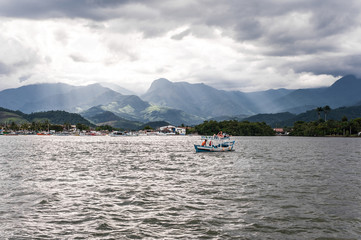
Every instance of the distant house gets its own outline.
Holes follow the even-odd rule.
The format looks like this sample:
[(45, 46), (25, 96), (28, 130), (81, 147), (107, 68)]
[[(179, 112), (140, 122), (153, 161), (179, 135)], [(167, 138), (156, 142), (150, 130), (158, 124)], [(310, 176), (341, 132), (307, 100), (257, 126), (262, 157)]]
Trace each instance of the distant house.
[(283, 134), (284, 133), (284, 129), (282, 128), (274, 128), (273, 130), (277, 133), (279, 134)]
[(275, 131), (277, 135), (288, 135), (289, 133), (282, 128), (274, 128), (273, 130)]
[(186, 128), (184, 127), (177, 127), (170, 125), (166, 126), (164, 126), (159, 128), (160, 132), (167, 134), (174, 134), (185, 135), (186, 133)]
[(184, 127), (178, 127), (177, 129), (176, 127), (176, 132), (180, 135), (186, 135), (186, 128)]

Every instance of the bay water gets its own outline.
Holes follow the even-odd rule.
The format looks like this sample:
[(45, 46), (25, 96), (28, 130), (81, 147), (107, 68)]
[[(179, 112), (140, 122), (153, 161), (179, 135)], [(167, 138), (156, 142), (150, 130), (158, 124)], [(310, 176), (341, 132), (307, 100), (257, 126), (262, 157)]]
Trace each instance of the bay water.
[(234, 137), (236, 151), (219, 153), (195, 153), (193, 144), (200, 143), (200, 136), (83, 137), (79, 136), (0, 136), (0, 239), (319, 239), (361, 239), (361, 138), (258, 137)]

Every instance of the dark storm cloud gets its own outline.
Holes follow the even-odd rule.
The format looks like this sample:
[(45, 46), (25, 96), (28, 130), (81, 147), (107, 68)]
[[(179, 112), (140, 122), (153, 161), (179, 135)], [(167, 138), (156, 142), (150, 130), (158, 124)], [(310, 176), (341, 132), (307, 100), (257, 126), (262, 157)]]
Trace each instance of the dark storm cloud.
[(351, 74), (361, 77), (360, 67), (361, 65), (361, 55), (349, 55), (351, 56), (337, 57), (332, 57), (322, 56), (316, 57), (310, 61), (305, 61), (289, 64), (287, 66), (291, 67), (297, 72), (308, 72), (306, 71), (312, 72), (317, 75), (318, 74), (324, 74), (326, 73), (335, 76), (343, 76)]
[[(317, 51), (327, 51), (337, 48), (326, 38), (346, 33), (351, 29), (359, 25), (359, 6), (357, 6), (356, 1), (350, 1), (346, 4), (336, 0), (330, 0), (326, 1), (231, 1), (222, 15), (216, 15), (216, 19), (211, 16), (206, 16), (208, 24), (221, 27), (223, 29), (228, 29), (234, 32), (234, 38), (239, 41), (248, 41), (258, 44), (267, 48), (268, 54), (277, 55), (293, 55), (306, 54)], [(303, 23), (303, 26), (299, 26), (298, 23)], [(302, 16), (308, 16), (304, 20)]]
[(113, 18), (115, 15), (108, 15), (109, 13), (105, 10), (110, 10), (120, 5), (125, 4), (131, 0), (60, 0), (53, 0), (49, 1), (35, 0), (21, 0), (17, 1), (2, 1), (0, 4), (0, 16), (12, 17), (36, 19), (55, 18), (78, 18), (76, 17), (98, 20), (103, 20)]
[[(359, 6), (355, 6), (357, 1), (350, 0), (346, 4), (338, 0), (315, 1), (311, 0), (294, 1), (266, 0), (243, 1), (238, 0), (220, 1), (214, 0), (192, 1), (170, 1), (150, 0), (146, 1), (136, 0), (59, 0), (48, 1), (34, 0), (12, 1), (0, 2), (0, 16), (41, 19), (48, 18), (78, 18), (84, 18), (99, 21), (119, 18), (131, 21), (137, 29), (147, 28), (152, 24), (160, 34), (169, 31), (169, 23), (174, 27), (186, 25), (206, 25), (223, 29), (233, 31), (237, 40), (242, 41), (261, 39), (263, 43), (274, 45), (296, 41), (304, 35), (312, 39), (320, 38), (344, 32), (358, 24), (358, 19), (354, 16), (359, 14)], [(277, 28), (278, 25), (287, 24), (287, 17), (278, 21), (276, 17), (281, 17), (291, 13), (310, 14), (309, 25), (309, 32), (297, 33), (290, 31), (298, 26), (289, 25), (287, 29)], [(126, 8), (132, 6), (134, 8)], [(139, 11), (136, 9), (144, 9)]]
[[(256, 53), (265, 57), (274, 56), (284, 57), (289, 56), (295, 57), (299, 56), (318, 55), (314, 59), (307, 62), (297, 63), (289, 63), (288, 67), (293, 68), (295, 72), (312, 72), (316, 74), (332, 74), (361, 72), (358, 66), (360, 62), (356, 51), (354, 56), (347, 57), (342, 52), (340, 38), (360, 27), (360, 12), (361, 4), (356, 0), (350, 0), (346, 2), (338, 0), (326, 0), (322, 1), (304, 0), (285, 1), (281, 0), (234, 0), (222, 1), (216, 0), (182, 1), (150, 0), (146, 1), (134, 0), (58, 0), (49, 1), (34, 0), (12, 1), (0, 1), (0, 16), (35, 19), (58, 18), (82, 18), (99, 21), (119, 19), (122, 24), (116, 25), (114, 30), (120, 32), (129, 30), (141, 32), (145, 38), (159, 37), (172, 30), (186, 27), (184, 31), (173, 35), (171, 39), (180, 41), (185, 37), (191, 34), (197, 37), (203, 35), (213, 37), (212, 32), (216, 29), (220, 30), (223, 36), (231, 37), (235, 41), (242, 43), (246, 42), (261, 49)], [(322, 57), (327, 53), (339, 53), (343, 59)], [(355, 41), (351, 35), (346, 41)], [(64, 36), (59, 33), (59, 38), (65, 41)], [(197, 36), (197, 30), (202, 29)], [(76, 61), (80, 59), (72, 57)]]

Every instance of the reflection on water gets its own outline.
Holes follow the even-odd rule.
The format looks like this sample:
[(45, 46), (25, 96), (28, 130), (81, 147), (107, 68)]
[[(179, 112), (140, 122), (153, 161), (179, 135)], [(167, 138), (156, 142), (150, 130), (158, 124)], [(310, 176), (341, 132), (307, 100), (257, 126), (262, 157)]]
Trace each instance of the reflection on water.
[(0, 136), (0, 237), (11, 239), (37, 238), (78, 239), (96, 238), (101, 239), (138, 239), (142, 238), (177, 239), (334, 239), (358, 239), (361, 234), (361, 162), (361, 140), (356, 138), (236, 137), (236, 152), (212, 153), (196, 153), (192, 145), (198, 142), (199, 137), (180, 136), (158, 137), (126, 137), (112, 138), (108, 137)]

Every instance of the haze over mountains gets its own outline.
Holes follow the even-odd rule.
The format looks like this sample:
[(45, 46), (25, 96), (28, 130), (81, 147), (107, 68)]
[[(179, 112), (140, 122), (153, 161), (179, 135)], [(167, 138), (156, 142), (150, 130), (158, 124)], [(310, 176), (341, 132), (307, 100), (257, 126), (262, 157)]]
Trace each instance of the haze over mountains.
[(180, 82), (174, 83), (164, 79), (159, 79), (154, 81), (149, 89), (145, 94), (141, 96), (143, 99), (154, 104), (180, 109), (192, 114), (198, 115), (205, 118), (211, 118), (221, 116), (252, 115), (264, 112), (273, 112), (270, 108), (269, 104), (293, 91), (291, 90), (282, 89), (276, 90), (271, 90), (260, 92), (245, 93), (238, 91), (230, 91), (218, 90), (204, 84), (192, 84), (185, 82)]
[(0, 91), (0, 106), (13, 110), (19, 110), (25, 113), (53, 110), (62, 110), (70, 112), (79, 113), (90, 118), (92, 117), (91, 112), (95, 115), (103, 114), (109, 111), (126, 120), (143, 122), (156, 121), (167, 121), (177, 125), (182, 123), (187, 124), (202, 122), (202, 118), (184, 112), (180, 110), (152, 105), (142, 100), (138, 96), (132, 95), (125, 95), (102, 86), (99, 84), (94, 84), (86, 86), (73, 86), (61, 83), (55, 84), (40, 84), (24, 86), (19, 88)]
[(296, 114), (321, 106), (328, 105), (332, 108), (361, 105), (361, 80), (350, 75), (340, 79), (329, 87), (321, 88), (292, 90), (288, 89), (280, 89), (246, 93), (238, 91), (230, 91), (218, 90), (204, 84), (192, 84), (185, 82), (172, 82), (166, 79), (159, 79), (154, 81), (146, 93), (141, 96), (131, 95), (125, 95), (121, 93), (132, 93), (116, 85), (94, 84), (86, 86), (73, 86), (61, 83), (53, 84), (40, 84), (24, 86), (19, 88), (0, 91), (0, 107), (21, 111), (25, 113), (53, 110), (63, 110), (80, 114), (96, 123), (100, 121), (116, 123), (131, 121), (143, 122), (156, 121), (166, 121), (176, 125), (185, 124), (189, 125), (196, 124), (211, 118), (226, 118), (250, 116), (261, 113), (273, 113), (288, 112)]
[(321, 106), (329, 105), (333, 108), (344, 106), (349, 106), (356, 105), (361, 99), (361, 80), (351, 75), (338, 79), (332, 86), (323, 88), (305, 89), (292, 90), (284, 89), (271, 90), (247, 93), (236, 91), (224, 91), (215, 89), (203, 84), (191, 84), (184, 82), (173, 83), (165, 79), (159, 79), (153, 82), (149, 90), (141, 97), (147, 101), (159, 105), (180, 109), (193, 114), (197, 114), (207, 118), (215, 117), (224, 115), (233, 116), (242, 114), (251, 115), (262, 113), (271, 113), (284, 112), (299, 113)]

